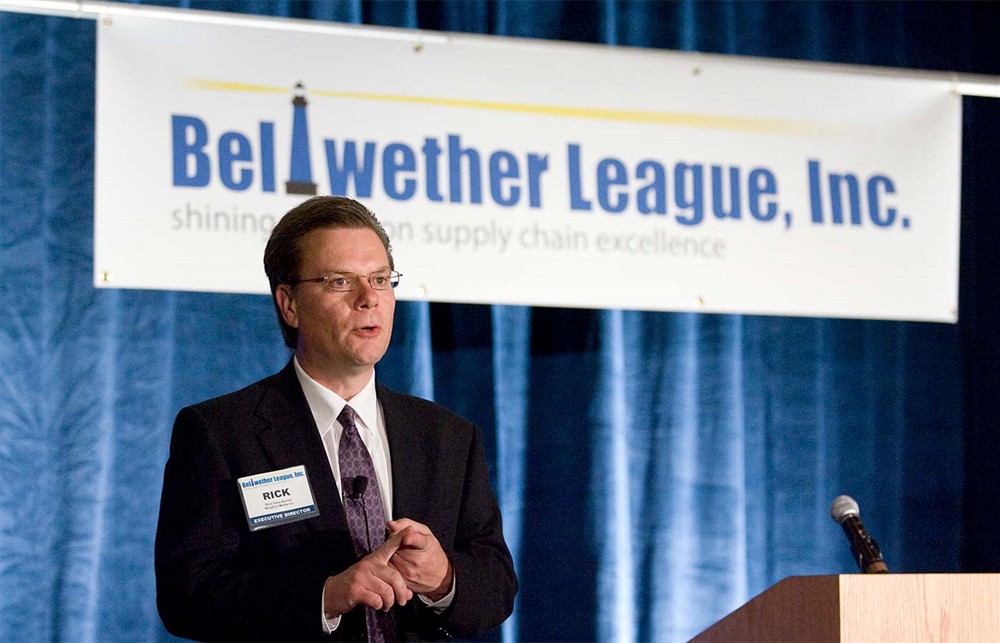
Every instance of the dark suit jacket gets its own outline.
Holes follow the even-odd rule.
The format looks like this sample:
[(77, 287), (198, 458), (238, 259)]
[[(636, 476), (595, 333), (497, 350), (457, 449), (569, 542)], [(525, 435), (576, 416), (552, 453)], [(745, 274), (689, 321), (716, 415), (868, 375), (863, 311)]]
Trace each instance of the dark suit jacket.
[[(356, 562), (345, 514), (322, 442), (291, 362), (281, 372), (237, 392), (182, 409), (176, 418), (163, 485), (155, 554), (158, 610), (167, 629), (178, 636), (200, 639), (282, 640), (361, 640), (365, 637), (363, 609), (357, 608), (346, 614), (331, 638), (322, 634), (322, 588), (326, 579)], [(481, 432), (472, 424), (434, 403), (394, 392), (379, 385), (376, 392), (384, 413), (392, 467), (394, 517), (407, 517), (428, 525), (452, 560), (457, 588), (452, 605), (441, 615), (425, 608), (417, 597), (394, 611), (401, 641), (434, 638), (444, 633), (466, 638), (498, 624), (511, 613), (517, 584), (509, 551), (503, 539), (498, 505), (489, 485)], [(321, 514), (309, 519), (250, 532), (238, 489), (237, 478), (304, 464)]]

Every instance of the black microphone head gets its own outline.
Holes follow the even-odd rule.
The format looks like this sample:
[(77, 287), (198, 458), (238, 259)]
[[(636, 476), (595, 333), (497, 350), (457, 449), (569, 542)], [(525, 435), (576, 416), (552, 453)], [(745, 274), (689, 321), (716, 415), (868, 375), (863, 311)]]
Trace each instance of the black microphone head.
[(830, 511), (832, 519), (839, 524), (852, 515), (856, 517), (860, 517), (859, 505), (854, 499), (846, 495), (839, 495), (831, 502)]
[(358, 475), (352, 479), (352, 497), (356, 498), (363, 495), (368, 486), (369, 480), (366, 476)]

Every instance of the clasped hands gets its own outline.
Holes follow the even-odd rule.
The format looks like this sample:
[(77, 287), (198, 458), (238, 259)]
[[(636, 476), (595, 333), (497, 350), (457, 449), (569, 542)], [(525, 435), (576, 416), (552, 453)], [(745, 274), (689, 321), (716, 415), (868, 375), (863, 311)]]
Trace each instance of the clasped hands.
[(441, 600), (451, 589), (453, 574), (451, 563), (437, 539), (426, 525), (405, 518), (388, 522), (390, 536), (383, 544), (343, 572), (328, 578), (324, 586), (324, 611), (330, 617), (342, 615), (360, 604), (388, 612), (395, 604), (404, 605), (416, 594), (422, 594), (432, 601)]

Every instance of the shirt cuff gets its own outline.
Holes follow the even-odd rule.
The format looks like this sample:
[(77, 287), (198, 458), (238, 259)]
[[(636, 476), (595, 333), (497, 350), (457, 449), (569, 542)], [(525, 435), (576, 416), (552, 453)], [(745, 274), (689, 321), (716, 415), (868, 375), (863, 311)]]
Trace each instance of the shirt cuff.
[(450, 591), (443, 597), (437, 601), (431, 601), (431, 599), (422, 594), (418, 594), (418, 597), (425, 606), (440, 613), (449, 607), (453, 601), (455, 595), (457, 583), (457, 578), (453, 575), (452, 583)]

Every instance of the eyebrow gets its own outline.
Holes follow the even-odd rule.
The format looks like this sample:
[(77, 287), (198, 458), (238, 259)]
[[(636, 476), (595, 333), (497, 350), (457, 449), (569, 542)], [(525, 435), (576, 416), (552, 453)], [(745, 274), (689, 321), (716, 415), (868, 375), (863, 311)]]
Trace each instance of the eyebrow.
[[(363, 274), (354, 271), (343, 269), (338, 269), (330, 269), (323, 271), (322, 270), (323, 274), (344, 274), (359, 275)], [(377, 272), (386, 271), (391, 271), (391, 268), (387, 265), (377, 268), (366, 274), (372, 274)]]

